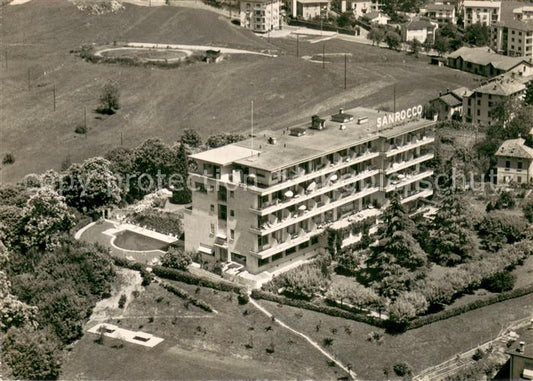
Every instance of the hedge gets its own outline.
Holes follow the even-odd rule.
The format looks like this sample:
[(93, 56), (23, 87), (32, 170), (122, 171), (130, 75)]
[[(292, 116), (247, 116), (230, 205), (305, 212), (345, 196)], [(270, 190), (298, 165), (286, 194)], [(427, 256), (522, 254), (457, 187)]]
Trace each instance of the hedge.
[(259, 290), (252, 290), (251, 296), (256, 299), (261, 299), (295, 307), (309, 310), (326, 314), (332, 316), (357, 321), (379, 327), (384, 327), (383, 321), (363, 314), (358, 314), (345, 310), (325, 305), (319, 305), (308, 301), (297, 299), (292, 299), (279, 295), (277, 295)]
[(313, 29), (320, 29), (326, 31), (330, 31), (337, 32), (341, 34), (356, 35), (356, 31), (353, 29), (341, 28), (330, 24), (324, 23), (322, 25), (319, 23), (309, 21), (297, 20), (289, 18), (287, 21), (289, 25), (294, 26), (300, 26), (307, 27)]
[(168, 291), (172, 293), (198, 307), (208, 312), (213, 312), (213, 308), (210, 305), (203, 301), (194, 297), (184, 290), (180, 288), (170, 284), (166, 283), (160, 283), (160, 286), (164, 288)]
[[(215, 280), (188, 272), (161, 266), (150, 266), (152, 269), (152, 273), (160, 277), (185, 283), (219, 290), (240, 293), (242, 292), (243, 287), (223, 280)], [(112, 257), (114, 261), (115, 265), (138, 271), (143, 271), (147, 266), (137, 262), (132, 262), (122, 258)]]
[(453, 317), (469, 311), (484, 307), (489, 305), (507, 300), (524, 296), (533, 293), (533, 284), (496, 295), (494, 295), (482, 300), (478, 300), (465, 305), (442, 311), (437, 313), (416, 318), (409, 323), (407, 329), (413, 329), (422, 327), (422, 326)]

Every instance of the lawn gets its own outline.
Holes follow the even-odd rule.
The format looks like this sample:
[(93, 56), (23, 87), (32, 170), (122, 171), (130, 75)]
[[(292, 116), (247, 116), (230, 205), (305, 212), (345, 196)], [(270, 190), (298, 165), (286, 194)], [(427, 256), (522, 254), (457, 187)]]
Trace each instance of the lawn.
[[(533, 294), (514, 299), (472, 311), (398, 335), (386, 335), (382, 330), (365, 324), (288, 306), (281, 306), (273, 302), (261, 301), (259, 302), (282, 321), (309, 335), (319, 343), (323, 343), (324, 339), (331, 338), (333, 342), (329, 350), (345, 363), (351, 364), (358, 377), (364, 379), (384, 379), (383, 367), (390, 367), (403, 360), (410, 364), (415, 373), (442, 362), (493, 338), (511, 322), (530, 316), (533, 306)], [(368, 334), (373, 331), (384, 335), (380, 344), (367, 341)]]
[[(0, 106), (4, 112), (0, 114), (1, 156), (8, 152), (14, 152), (15, 163), (0, 169), (0, 181), (6, 182), (14, 181), (31, 172), (40, 172), (50, 168), (60, 169), (63, 162), (74, 162), (103, 153), (116, 145), (135, 146), (149, 137), (159, 137), (168, 142), (175, 141), (185, 128), (195, 128), (203, 137), (222, 132), (245, 132), (249, 130), (250, 100), (254, 100), (254, 121), (256, 130), (277, 129), (307, 119), (314, 113), (330, 114), (340, 106), (392, 107), (393, 89), (396, 85), (397, 107), (422, 103), (444, 89), (474, 84), (474, 75), (429, 65), (426, 58), (416, 59), (405, 54), (339, 40), (327, 40), (327, 53), (351, 53), (347, 63), (347, 89), (344, 91), (344, 59), (332, 59), (324, 71), (320, 65), (295, 56), (296, 39), (263, 39), (230, 23), (219, 15), (205, 10), (171, 7), (139, 7), (127, 4), (125, 11), (101, 16), (89, 15), (78, 10), (65, 0), (46, 0), (3, 8), (3, 50), (0, 55)], [(217, 64), (198, 63), (173, 69), (122, 66), (110, 64), (90, 64), (69, 52), (85, 44), (108, 44), (112, 41), (199, 44), (261, 50), (278, 50), (278, 58), (243, 55), (233, 55)], [(94, 113), (103, 84), (110, 79), (117, 81), (121, 92), (121, 108), (116, 115), (102, 117)], [(323, 47), (300, 38), (300, 56), (321, 53)], [(76, 127), (85, 124), (86, 109), (88, 132), (85, 136), (74, 133)], [(56, 94), (56, 112), (52, 111), (54, 86)]]
[[(172, 282), (213, 306), (218, 313), (208, 313), (191, 306), (185, 306), (183, 300), (161, 288), (158, 284), (153, 283), (128, 305), (123, 317), (109, 321), (122, 327), (147, 332), (166, 339), (153, 349), (106, 338), (103, 344), (94, 343), (95, 335), (86, 334), (69, 353), (61, 375), (63, 379), (240, 379), (248, 378), (279, 379), (333, 379), (343, 375), (334, 367), (329, 367), (324, 356), (298, 336), (293, 335), (278, 326), (250, 305), (240, 306), (235, 295), (204, 288)], [(267, 353), (265, 348), (274, 348), (274, 353)]]

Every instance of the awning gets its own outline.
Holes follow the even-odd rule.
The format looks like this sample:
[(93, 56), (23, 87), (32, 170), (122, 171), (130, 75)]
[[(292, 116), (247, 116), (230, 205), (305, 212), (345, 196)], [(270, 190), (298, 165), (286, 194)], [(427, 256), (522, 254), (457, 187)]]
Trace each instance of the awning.
[(297, 208), (302, 211), (303, 211), (307, 209), (306, 205), (301, 205)]
[(290, 191), (285, 192), (284, 195), (284, 196), (288, 198), (293, 197), (294, 193), (293, 192), (289, 190)]
[(312, 181), (314, 182), (311, 182), (308, 186), (306, 190), (309, 191), (311, 191), (315, 189), (317, 184), (315, 183), (317, 182)]
[(522, 375), (523, 378), (533, 380), (533, 369), (525, 368), (524, 369)]
[(200, 246), (198, 250), (199, 252), (207, 254), (212, 255), (212, 249), (207, 247)]

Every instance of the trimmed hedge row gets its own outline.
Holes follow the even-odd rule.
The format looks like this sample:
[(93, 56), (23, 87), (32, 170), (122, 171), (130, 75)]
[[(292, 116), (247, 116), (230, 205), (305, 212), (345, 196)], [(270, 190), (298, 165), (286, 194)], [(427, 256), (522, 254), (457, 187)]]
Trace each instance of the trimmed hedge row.
[(296, 299), (292, 299), (279, 295), (277, 295), (259, 290), (253, 290), (251, 294), (252, 298), (267, 300), (281, 304), (292, 306), (326, 314), (331, 316), (344, 318), (347, 319), (357, 321), (379, 327), (384, 327), (383, 321), (363, 314), (358, 314), (337, 308), (324, 305), (320, 305), (303, 300)]
[(164, 288), (168, 291), (172, 293), (198, 307), (208, 312), (213, 312), (213, 308), (205, 302), (196, 298), (191, 295), (186, 291), (173, 285), (169, 284), (165, 282), (166, 283), (160, 283), (160, 286)]
[(114, 261), (115, 265), (138, 271), (141, 271), (147, 267), (151, 267), (153, 274), (160, 277), (185, 283), (219, 290), (240, 293), (244, 287), (225, 281), (221, 280), (220, 281), (211, 279), (198, 275), (187, 272), (160, 266), (147, 266), (137, 262), (132, 262), (122, 258), (112, 257)]
[(409, 323), (407, 329), (412, 329), (419, 328), (425, 325), (429, 324), (455, 316), (459, 315), (466, 312), (480, 308), (496, 303), (523, 296), (533, 293), (533, 284), (510, 291), (491, 296), (485, 299), (472, 302), (468, 304), (439, 312), (434, 314), (423, 316), (416, 318)]

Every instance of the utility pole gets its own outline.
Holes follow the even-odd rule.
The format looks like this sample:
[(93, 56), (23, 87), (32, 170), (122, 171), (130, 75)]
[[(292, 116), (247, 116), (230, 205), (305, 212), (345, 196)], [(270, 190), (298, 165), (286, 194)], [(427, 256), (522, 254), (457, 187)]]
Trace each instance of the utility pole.
[(344, 54), (344, 89), (348, 88), (347, 87), (347, 77), (346, 79), (347, 73), (347, 56), (348, 55)]
[(55, 113), (56, 110), (56, 88), (54, 84), (53, 89), (53, 109)]
[(395, 115), (396, 109), (396, 85), (394, 85), (393, 88), (393, 111)]
[(254, 142), (253, 121), (253, 99), (251, 102), (251, 143), (252, 155), (253, 157)]
[(322, 56), (322, 68), (325, 69), (325, 42), (323, 43)]

